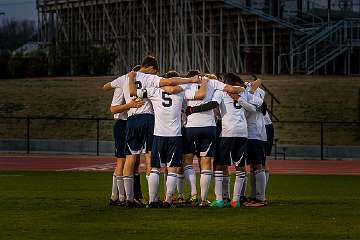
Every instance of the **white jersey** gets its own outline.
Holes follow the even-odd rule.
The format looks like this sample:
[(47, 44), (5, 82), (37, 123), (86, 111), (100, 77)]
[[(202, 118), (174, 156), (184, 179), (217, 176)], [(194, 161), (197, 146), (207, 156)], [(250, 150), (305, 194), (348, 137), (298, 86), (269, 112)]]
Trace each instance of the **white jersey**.
[(265, 125), (269, 125), (272, 124), (272, 121), (268, 113), (268, 111), (266, 111), (266, 113), (264, 117)]
[[(264, 116), (263, 116), (262, 112), (258, 111), (253, 112), (249, 111), (246, 114), (247, 121), (248, 125), (248, 138), (250, 139), (254, 139), (263, 141), (267, 141), (267, 137), (266, 132)], [(254, 94), (247, 93), (247, 101), (252, 104), (256, 106), (257, 108), (261, 106), (263, 102), (265, 96), (265, 92), (262, 89), (258, 88), (255, 92)]]
[[(136, 75), (135, 84), (136, 82), (137, 89), (142, 89), (159, 87), (161, 77), (160, 77), (156, 75), (149, 74), (145, 74), (137, 71)], [(132, 100), (132, 97), (130, 97), (129, 86), (129, 79), (127, 74), (118, 78), (111, 82), (111, 86), (114, 88), (122, 88), (124, 93), (124, 97), (127, 104), (128, 103)], [(154, 114), (153, 108), (151, 103), (149, 99), (144, 99), (144, 104), (142, 107), (138, 108), (132, 108), (128, 110), (128, 116), (130, 116), (138, 114)]]
[[(209, 111), (200, 112), (198, 113), (194, 113), (188, 116), (187, 119), (186, 127), (199, 127), (216, 126), (216, 124), (213, 110), (209, 110)], [(225, 84), (217, 80), (214, 80), (210, 79), (207, 84), (207, 89), (205, 97), (201, 100), (189, 100), (187, 104), (187, 105), (192, 107), (201, 105), (212, 101), (213, 93), (217, 90), (223, 91)], [(199, 84), (194, 84), (190, 87), (193, 92), (198, 90), (200, 86)]]
[(152, 102), (155, 114), (155, 118), (154, 135), (159, 136), (170, 137), (181, 136), (181, 112), (185, 95), (189, 98), (194, 98), (195, 93), (191, 94), (191, 91), (186, 91), (190, 89), (190, 84), (186, 84), (182, 85), (178, 85), (185, 91), (175, 94), (169, 94), (164, 91), (160, 88), (147, 88), (147, 96)]
[[(125, 102), (124, 94), (122, 88), (115, 88), (112, 101), (111, 106), (116, 106), (124, 104)], [(127, 111), (125, 111), (123, 112), (114, 114), (114, 119), (118, 119), (125, 120), (127, 119)]]
[(240, 101), (235, 101), (226, 93), (222, 91), (216, 91), (214, 94), (213, 101), (217, 101), (219, 104), (220, 113), (222, 118), (222, 128), (221, 137), (242, 137), (247, 138), (248, 136), (247, 122), (245, 114), (245, 110), (240, 103), (240, 102), (248, 100), (246, 98), (246, 94), (240, 94)]

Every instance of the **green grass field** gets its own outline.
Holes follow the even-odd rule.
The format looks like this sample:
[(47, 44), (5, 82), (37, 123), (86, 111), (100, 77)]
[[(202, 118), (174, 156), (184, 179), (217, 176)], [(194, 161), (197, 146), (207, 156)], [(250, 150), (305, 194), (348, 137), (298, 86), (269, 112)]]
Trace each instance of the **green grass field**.
[(242, 208), (236, 209), (200, 209), (194, 208), (156, 209), (130, 209), (108, 206), (108, 197), (110, 193), (111, 173), (45, 172), (0, 172), (0, 239), (138, 239), (284, 239), (360, 239), (360, 206), (359, 195), (360, 176), (299, 176), (277, 175), (271, 175), (268, 198), (271, 204), (265, 208), (257, 209)]

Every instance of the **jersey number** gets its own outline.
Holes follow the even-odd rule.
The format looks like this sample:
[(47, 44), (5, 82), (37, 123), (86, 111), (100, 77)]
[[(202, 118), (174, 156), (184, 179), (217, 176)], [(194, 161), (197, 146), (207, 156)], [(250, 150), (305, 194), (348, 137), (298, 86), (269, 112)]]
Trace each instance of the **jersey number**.
[(142, 89), (142, 83), (139, 81), (135, 81), (136, 87), (138, 89)]
[(172, 106), (172, 100), (166, 92), (162, 92), (162, 98), (164, 101), (163, 100), (162, 104), (164, 107), (168, 107)]
[(239, 102), (234, 100), (233, 104), (236, 110), (237, 109), (241, 109), (242, 106), (238, 103)]

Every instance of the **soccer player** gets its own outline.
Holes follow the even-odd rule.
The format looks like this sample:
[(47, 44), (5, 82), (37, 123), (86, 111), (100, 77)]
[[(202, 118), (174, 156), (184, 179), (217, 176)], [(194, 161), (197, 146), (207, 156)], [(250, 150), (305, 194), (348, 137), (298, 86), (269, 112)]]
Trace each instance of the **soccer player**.
[[(260, 107), (259, 107), (256, 112), (247, 112), (246, 116), (248, 124), (248, 140), (247, 155), (247, 159), (250, 165), (250, 174), (251, 196), (252, 201), (243, 204), (246, 206), (253, 207), (260, 207), (265, 206), (265, 202), (266, 176), (265, 171), (263, 165), (265, 162), (265, 152), (264, 143), (267, 139), (266, 133), (265, 122), (263, 114)], [(264, 99), (265, 95), (265, 91), (258, 87), (255, 91), (249, 90), (252, 89), (253, 82), (247, 84), (247, 90), (248, 88), (250, 93), (257, 97), (256, 99)]]
[(113, 174), (112, 191), (110, 201), (110, 205), (124, 205), (125, 201), (125, 191), (123, 181), (123, 169), (125, 161), (125, 156), (124, 152), (125, 148), (125, 136), (127, 115), (127, 111), (131, 108), (137, 108), (141, 107), (144, 103), (141, 99), (135, 98), (126, 104), (125, 101), (123, 91), (121, 88), (116, 88), (114, 92), (110, 110), (113, 115), (115, 120), (113, 127), (113, 131), (115, 142), (115, 147), (116, 167)]
[[(200, 199), (200, 207), (207, 207), (209, 204), (207, 200), (208, 192), (212, 174), (211, 161), (214, 156), (214, 152), (216, 141), (216, 125), (213, 110), (207, 110), (209, 111), (200, 112), (189, 115), (185, 127), (184, 169), (184, 173), (185, 179), (189, 182), (191, 195), (190, 202), (194, 204), (198, 202), (196, 186), (196, 176), (192, 166), (193, 162), (193, 156), (196, 155), (200, 156), (199, 161), (201, 170), (200, 175), (200, 186), (201, 190)], [(188, 111), (197, 106), (210, 102), (216, 89), (217, 90), (235, 93), (239, 93), (245, 90), (244, 89), (225, 84), (217, 80), (211, 79), (208, 82), (206, 95), (203, 100), (189, 100), (187, 103), (188, 107)], [(187, 76), (190, 77), (195, 76), (199, 76), (200, 72), (196, 70), (189, 72)], [(196, 90), (200, 86), (193, 84), (191, 89)]]
[[(153, 105), (155, 116), (154, 139), (152, 147), (151, 166), (151, 170), (149, 178), (149, 207), (154, 207), (158, 206), (157, 201), (157, 194), (158, 190), (160, 169), (162, 166), (166, 166), (168, 173), (166, 183), (166, 198), (164, 202), (164, 207), (170, 207), (172, 203), (172, 197), (176, 189), (177, 183), (177, 168), (181, 166), (182, 162), (182, 149), (181, 124), (181, 110), (185, 95), (187, 99), (201, 99), (205, 97), (207, 86), (207, 80), (203, 80), (199, 89), (192, 91), (189, 85), (181, 85), (174, 87), (166, 87), (158, 88), (149, 87), (137, 90), (137, 96), (150, 99)], [(129, 81), (130, 88), (134, 88), (136, 82)], [(177, 78), (169, 78), (173, 80)]]
[[(130, 109), (128, 112), (128, 117), (126, 135), (126, 143), (127, 147), (126, 152), (126, 159), (124, 169), (124, 183), (126, 194), (127, 206), (132, 207), (136, 206), (136, 202), (134, 202), (134, 168), (136, 160), (140, 153), (145, 152), (145, 160), (147, 168), (147, 176), (149, 176), (151, 151), (154, 127), (154, 115), (151, 103), (148, 99), (144, 99), (144, 104), (142, 107), (135, 109)], [(137, 72), (135, 81), (136, 86), (129, 84), (129, 79), (127, 75), (124, 75), (112, 82), (107, 84), (108, 88), (122, 87), (124, 91), (125, 101), (128, 102), (136, 95), (138, 89), (144, 89), (152, 87), (174, 86), (198, 81), (197, 79), (181, 78), (179, 77), (168, 79), (160, 77), (154, 74), (158, 72), (158, 61), (152, 56), (146, 56), (142, 62), (140, 70)]]
[[(220, 137), (217, 142), (216, 151), (216, 156), (214, 160), (214, 166), (215, 190), (216, 200), (212, 202), (211, 207), (222, 207), (226, 206), (224, 198), (230, 197), (228, 193), (224, 196), (223, 192), (227, 192), (228, 184), (223, 185), (224, 174), (228, 174), (227, 167), (234, 164), (236, 169), (236, 176), (234, 188), (233, 201), (229, 204), (233, 207), (240, 207), (240, 195), (246, 172), (245, 171), (245, 157), (247, 137), (247, 125), (245, 111), (256, 111), (256, 107), (248, 103), (248, 96), (247, 92), (241, 93), (241, 97), (236, 94), (230, 94), (220, 91), (215, 91), (212, 101), (217, 105), (219, 105), (220, 113), (222, 118), (221, 121), (222, 124)], [(239, 76), (232, 73), (227, 73), (224, 77), (225, 83), (229, 85), (242, 86), (244, 83)], [(192, 109), (196, 112), (203, 108), (211, 107), (211, 104), (199, 106)], [(226, 189), (223, 191), (224, 186)]]

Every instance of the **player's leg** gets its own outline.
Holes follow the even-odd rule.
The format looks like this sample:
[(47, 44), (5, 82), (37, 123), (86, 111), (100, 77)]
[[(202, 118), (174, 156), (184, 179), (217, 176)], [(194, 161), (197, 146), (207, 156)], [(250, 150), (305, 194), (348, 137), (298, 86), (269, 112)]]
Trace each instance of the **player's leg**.
[(211, 207), (224, 207), (225, 205), (223, 198), (223, 186), (224, 170), (228, 164), (226, 163), (230, 160), (230, 156), (227, 148), (223, 146), (227, 144), (226, 143), (223, 138), (218, 138), (216, 144), (215, 155), (213, 163), (214, 181), (214, 186), (215, 200), (211, 203)]
[(223, 195), (223, 199), (225, 203), (225, 206), (228, 203), (230, 203), (230, 186), (231, 188), (230, 180), (230, 176), (228, 166), (223, 166), (223, 182), (222, 187)]
[[(216, 127), (202, 127), (197, 129), (198, 132), (197, 136), (196, 143), (200, 152), (200, 160), (201, 172), (200, 177), (201, 199), (201, 205), (206, 205), (208, 196), (208, 192), (211, 181), (212, 173), (212, 160), (215, 154), (216, 134)], [(222, 179), (221, 182), (222, 185)]]
[(181, 204), (182, 203), (184, 202), (184, 174), (183, 167), (178, 167), (177, 170), (177, 188), (178, 194), (177, 203)]
[(117, 185), (117, 180), (119, 176), (117, 174), (116, 167), (113, 173), (112, 180), (112, 189), (110, 199), (110, 205), (118, 205), (119, 197), (119, 193)]
[(198, 201), (197, 196), (196, 175), (195, 171), (193, 167), (193, 160), (195, 148), (193, 139), (193, 135), (192, 128), (185, 128), (183, 135), (183, 144), (184, 150), (183, 161), (184, 177), (190, 188), (190, 202), (194, 203)]
[(148, 186), (149, 196), (149, 207), (158, 207), (159, 205), (158, 193), (160, 178), (161, 161), (161, 157), (163, 156), (162, 152), (163, 146), (163, 142), (162, 142), (160, 137), (155, 136), (153, 140), (152, 150), (151, 161), (151, 170), (149, 176)]
[(134, 200), (134, 169), (136, 161), (136, 155), (127, 155), (126, 157), (123, 174), (124, 174), (123, 180), (124, 182), (124, 186), (126, 194), (126, 200), (129, 206)]
[(116, 176), (117, 174), (116, 181), (118, 192), (118, 196), (120, 206), (125, 204), (126, 195), (125, 197), (125, 191), (123, 177), (123, 171), (125, 163), (125, 158), (117, 158), (117, 164), (115, 171)]
[(167, 182), (168, 170), (166, 167), (163, 172), (163, 187), (164, 199), (166, 198), (167, 186)]
[(233, 162), (235, 166), (236, 171), (235, 176), (235, 180), (233, 194), (232, 200), (230, 205), (234, 208), (240, 207), (241, 205), (241, 192), (244, 186), (246, 177), (245, 162), (245, 153), (247, 150), (247, 139), (245, 138), (234, 138), (231, 147), (232, 149), (231, 154), (233, 158)]
[(136, 201), (138, 205), (143, 205), (142, 199), (143, 199), (141, 187), (140, 169), (140, 155), (137, 155), (137, 156), (134, 169), (134, 201)]
[(256, 207), (261, 207), (265, 205), (265, 199), (266, 177), (262, 164), (264, 161), (265, 155), (263, 142), (259, 140), (254, 140), (252, 139), (247, 142), (250, 146), (250, 152), (248, 152), (248, 156), (250, 160), (252, 166), (252, 170), (255, 181), (256, 198), (254, 202), (247, 205), (247, 206)]
[(169, 137), (165, 138), (166, 144), (166, 153), (167, 151), (166, 163), (168, 174), (166, 184), (166, 196), (164, 204), (164, 207), (168, 207), (172, 205), (173, 194), (175, 193), (177, 185), (177, 168), (181, 166), (182, 164), (183, 146), (182, 137), (180, 136), (178, 137)]
[(124, 154), (125, 146), (125, 140), (126, 124), (126, 120), (122, 120), (118, 119), (120, 120), (116, 120), (113, 126), (113, 133), (115, 141), (115, 147), (116, 165), (115, 170), (113, 175), (112, 188), (112, 192), (110, 201), (110, 205), (119, 204), (124, 201), (124, 194), (123, 173), (123, 168), (125, 161), (125, 152)]

